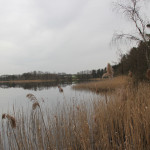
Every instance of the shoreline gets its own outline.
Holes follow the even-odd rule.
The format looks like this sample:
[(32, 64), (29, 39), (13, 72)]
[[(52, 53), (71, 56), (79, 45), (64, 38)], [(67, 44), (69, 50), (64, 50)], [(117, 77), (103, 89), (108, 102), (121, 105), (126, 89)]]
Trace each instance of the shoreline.
[(73, 89), (78, 90), (87, 90), (99, 93), (100, 92), (114, 91), (115, 89), (120, 88), (121, 88), (127, 85), (129, 81), (129, 78), (126, 76), (117, 76), (119, 77), (115, 77), (112, 79), (103, 79), (91, 80), (91, 82), (85, 83), (81, 83), (73, 86)]
[(35, 83), (48, 82), (58, 82), (55, 80), (12, 80), (10, 81), (0, 81), (0, 83)]

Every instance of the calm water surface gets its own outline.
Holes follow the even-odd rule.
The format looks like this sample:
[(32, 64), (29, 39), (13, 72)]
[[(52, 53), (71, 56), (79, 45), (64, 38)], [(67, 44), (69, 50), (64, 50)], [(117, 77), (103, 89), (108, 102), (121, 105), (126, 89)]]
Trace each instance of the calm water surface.
[(100, 96), (88, 91), (77, 91), (72, 89), (72, 83), (66, 84), (61, 84), (62, 87), (64, 91), (64, 93), (60, 93), (57, 86), (59, 84), (55, 83), (37, 83), (33, 84), (29, 83), (31, 84), (18, 84), (20, 85), (14, 84), (1, 84), (0, 87), (0, 115), (1, 113), (12, 112), (14, 106), (15, 110), (24, 108), (23, 109), (28, 111), (31, 108), (32, 104), (28, 98), (25, 96), (30, 93), (34, 94), (41, 104), (41, 105), (45, 106), (44, 105), (50, 109), (56, 109), (58, 104), (60, 104), (64, 102), (64, 100), (68, 101), (69, 102), (74, 101), (77, 103), (81, 101), (88, 101), (98, 97)]

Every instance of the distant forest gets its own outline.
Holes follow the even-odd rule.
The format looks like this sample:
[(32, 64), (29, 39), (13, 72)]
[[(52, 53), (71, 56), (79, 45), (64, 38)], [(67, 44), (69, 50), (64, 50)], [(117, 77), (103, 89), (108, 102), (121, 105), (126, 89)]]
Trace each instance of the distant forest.
[(53, 80), (57, 81), (62, 80), (72, 80), (72, 75), (63, 73), (57, 73), (59, 74), (46, 72), (37, 71), (33, 71), (33, 72), (24, 73), (20, 75), (4, 75), (0, 76), (0, 81), (6, 81), (21, 80)]

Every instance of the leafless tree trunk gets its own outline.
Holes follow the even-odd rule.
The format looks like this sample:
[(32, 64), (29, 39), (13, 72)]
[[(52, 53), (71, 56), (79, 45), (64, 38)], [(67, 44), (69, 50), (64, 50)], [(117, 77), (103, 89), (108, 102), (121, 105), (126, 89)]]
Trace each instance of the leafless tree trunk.
[(150, 37), (147, 33), (146, 35), (146, 28), (150, 26), (146, 20), (145, 22), (142, 18), (141, 13), (141, 9), (140, 4), (145, 0), (118, 0), (113, 3), (114, 8), (121, 13), (134, 24), (138, 34), (136, 35), (135, 35), (128, 33), (127, 34), (121, 33), (115, 33), (113, 37), (113, 40), (116, 41), (124, 39), (136, 41), (139, 43), (142, 42), (144, 42), (146, 47), (146, 59), (148, 68), (150, 69), (150, 55), (149, 57), (150, 46), (148, 44), (149, 39), (150, 41)]

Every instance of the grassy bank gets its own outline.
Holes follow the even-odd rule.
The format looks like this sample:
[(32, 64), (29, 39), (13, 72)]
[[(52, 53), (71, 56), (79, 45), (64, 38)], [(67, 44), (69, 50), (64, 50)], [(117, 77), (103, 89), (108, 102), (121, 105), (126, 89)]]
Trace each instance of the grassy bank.
[(88, 82), (86, 83), (77, 84), (73, 86), (73, 89), (80, 90), (89, 90), (97, 92), (109, 91), (114, 90), (118, 88), (120, 88), (127, 85), (129, 81), (129, 78), (126, 76), (118, 76), (120, 77), (116, 77), (112, 79), (102, 79), (95, 81)]
[(15, 84), (20, 83), (35, 83), (48, 82), (53, 82), (57, 80), (11, 80), (9, 81), (0, 81), (0, 83), (17, 83)]
[[(6, 115), (2, 121), (2, 128), (0, 136), (0, 149), (26, 149), (35, 150), (50, 149), (55, 150), (53, 149), (61, 150), (59, 149), (74, 150), (117, 150), (146, 150), (150, 149), (150, 104), (150, 85), (145, 83), (141, 83), (135, 90), (131, 85), (127, 85), (126, 87), (116, 90), (111, 96), (107, 95), (109, 98), (109, 102), (101, 99), (92, 99), (89, 106), (89, 101), (85, 102), (77, 103), (73, 101), (69, 104), (64, 98), (64, 105), (59, 105), (54, 112), (44, 109), (41, 105), (33, 95), (29, 93), (28, 97), (33, 105), (32, 109), (30, 113), (26, 113), (22, 111), (14, 113), (12, 118)], [(6, 146), (6, 140), (9, 143)]]

